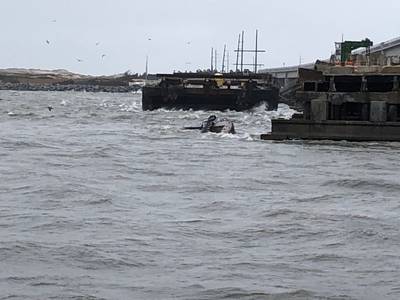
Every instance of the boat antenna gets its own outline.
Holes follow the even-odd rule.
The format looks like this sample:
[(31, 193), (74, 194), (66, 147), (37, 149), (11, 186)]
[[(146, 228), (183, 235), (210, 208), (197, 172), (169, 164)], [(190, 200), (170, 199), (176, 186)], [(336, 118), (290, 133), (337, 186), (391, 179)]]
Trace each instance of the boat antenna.
[(240, 46), (241, 36), (239, 33), (238, 42), (237, 50), (236, 61), (236, 72), (240, 71), (239, 70), (239, 58)]

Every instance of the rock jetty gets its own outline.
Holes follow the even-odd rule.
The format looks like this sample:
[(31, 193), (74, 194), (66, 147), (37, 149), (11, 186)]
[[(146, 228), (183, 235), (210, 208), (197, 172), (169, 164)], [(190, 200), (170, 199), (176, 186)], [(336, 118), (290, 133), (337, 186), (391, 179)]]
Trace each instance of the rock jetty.
[(91, 76), (72, 73), (65, 70), (51, 70), (51, 71), (31, 69), (8, 69), (4, 70), (0, 70), (0, 90), (38, 91), (75, 91), (98, 92), (102, 92), (121, 93), (138, 91), (144, 84), (144, 77), (137, 74), (131, 74), (127, 72), (123, 74), (108, 76)]

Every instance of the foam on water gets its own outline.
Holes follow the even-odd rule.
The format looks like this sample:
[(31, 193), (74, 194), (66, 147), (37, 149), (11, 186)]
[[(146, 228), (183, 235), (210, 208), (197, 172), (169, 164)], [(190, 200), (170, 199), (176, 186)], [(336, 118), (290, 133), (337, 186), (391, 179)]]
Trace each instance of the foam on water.
[[(290, 118), (294, 111), (282, 104), (276, 112), (266, 111), (264, 105), (247, 112), (166, 111), (141, 112), (140, 94), (122, 94), (59, 92), (20, 92), (0, 91), (0, 200), (0, 296), (5, 299), (398, 299), (400, 295), (398, 281), (400, 266), (398, 255), (400, 216), (399, 193), (400, 143), (301, 142), (261, 142), (258, 134), (269, 132), (272, 118)], [(238, 133), (234, 135), (184, 131), (183, 126), (199, 126), (211, 113), (232, 120)], [(48, 106), (55, 108), (49, 113)]]

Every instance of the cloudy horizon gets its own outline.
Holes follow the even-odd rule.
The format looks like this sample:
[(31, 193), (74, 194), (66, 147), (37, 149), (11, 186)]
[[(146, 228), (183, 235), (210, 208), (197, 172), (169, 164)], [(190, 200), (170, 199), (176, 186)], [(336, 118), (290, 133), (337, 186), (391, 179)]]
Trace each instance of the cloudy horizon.
[[(209, 68), (211, 47), (218, 50), (218, 60), (221, 65), (223, 48), (225, 43), (230, 53), (231, 68), (235, 60), (234, 53), (239, 32), (245, 30), (245, 48), (254, 48), (255, 30), (259, 29), (259, 47), (267, 50), (258, 60), (268, 68), (310, 62), (323, 58), (328, 58), (334, 49), (334, 42), (340, 40), (343, 34), (345, 40), (359, 40), (367, 37), (378, 43), (398, 36), (400, 21), (396, 16), (400, 3), (392, 0), (383, 1), (378, 3), (368, 0), (361, 5), (340, 0), (329, 6), (320, 4), (321, 1), (311, 0), (304, 3), (289, 1), (270, 3), (260, 0), (251, 1), (252, 5), (236, 0), (211, 0), (195, 1), (173, 0), (162, 2), (151, 0), (146, 2), (122, 0), (88, 0), (84, 1), (70, 0), (7, 0), (2, 2), (0, 23), (3, 28), (2, 45), (0, 49), (0, 68), (64, 69), (82, 74), (105, 75), (128, 71), (141, 73), (145, 71), (146, 56), (149, 56), (149, 71), (153, 73), (203, 69)], [(251, 64), (253, 58), (247, 54), (246, 61)]]

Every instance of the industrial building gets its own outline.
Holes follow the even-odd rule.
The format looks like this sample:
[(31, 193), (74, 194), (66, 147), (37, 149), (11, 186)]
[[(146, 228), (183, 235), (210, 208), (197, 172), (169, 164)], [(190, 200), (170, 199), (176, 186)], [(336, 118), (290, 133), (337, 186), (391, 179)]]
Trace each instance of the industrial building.
[[(397, 37), (388, 41), (373, 45), (369, 47), (364, 47), (352, 50), (351, 51), (351, 58), (350, 62), (360, 65), (378, 65), (382, 66), (389, 65), (395, 65), (400, 64), (400, 37)], [(294, 66), (288, 66), (264, 69), (260, 70), (261, 73), (269, 73), (276, 79), (276, 83), (282, 88), (284, 88), (291, 85), (299, 79), (299, 69), (314, 69), (316, 63), (309, 63), (307, 64), (301, 64)], [(352, 46), (362, 44), (363, 41), (345, 41), (343, 42), (335, 43), (335, 54), (330, 58), (321, 61), (334, 63), (342, 60), (342, 53), (342, 45), (344, 44)]]

